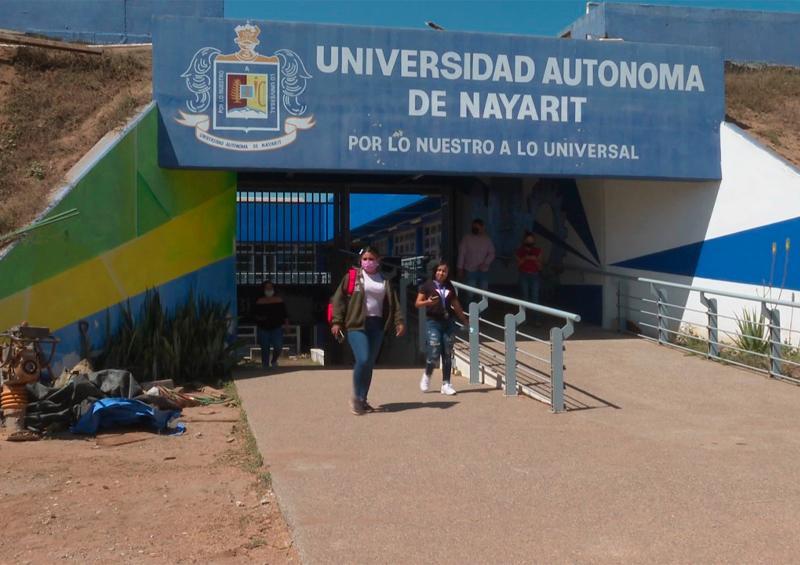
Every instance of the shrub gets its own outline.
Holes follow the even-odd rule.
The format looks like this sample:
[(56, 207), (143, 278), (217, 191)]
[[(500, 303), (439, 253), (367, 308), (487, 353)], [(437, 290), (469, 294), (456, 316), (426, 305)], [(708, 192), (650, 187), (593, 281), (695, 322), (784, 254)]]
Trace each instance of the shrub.
[(673, 335), (671, 339), (672, 342), (677, 345), (705, 355), (708, 353), (708, 341), (700, 336), (695, 328), (687, 324), (680, 324), (679, 333)]
[(170, 312), (163, 307), (157, 290), (147, 291), (138, 317), (133, 315), (129, 302), (120, 306), (121, 322), (114, 334), (107, 336), (105, 349), (97, 365), (103, 368), (117, 368), (130, 370), (138, 380), (143, 381), (171, 378), (175, 383), (196, 382), (214, 382), (229, 375), (236, 362), (235, 354), (238, 343), (229, 339), (228, 304), (218, 303), (190, 292), (185, 302)]
[(732, 338), (736, 346), (746, 352), (765, 355), (769, 353), (770, 344), (767, 337), (767, 325), (761, 323), (759, 314), (754, 310), (750, 310), (745, 308), (742, 312), (742, 316), (736, 316), (738, 334)]

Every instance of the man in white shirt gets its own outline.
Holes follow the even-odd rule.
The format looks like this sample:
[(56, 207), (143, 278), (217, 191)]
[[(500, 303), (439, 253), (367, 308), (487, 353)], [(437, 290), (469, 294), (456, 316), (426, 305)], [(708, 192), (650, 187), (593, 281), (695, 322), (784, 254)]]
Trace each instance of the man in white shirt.
[(471, 233), (464, 236), (460, 242), (458, 260), (457, 264), (459, 279), (464, 281), (466, 285), (488, 290), (488, 271), (495, 258), (495, 248), (492, 241), (485, 231), (484, 221), (476, 217), (471, 224)]

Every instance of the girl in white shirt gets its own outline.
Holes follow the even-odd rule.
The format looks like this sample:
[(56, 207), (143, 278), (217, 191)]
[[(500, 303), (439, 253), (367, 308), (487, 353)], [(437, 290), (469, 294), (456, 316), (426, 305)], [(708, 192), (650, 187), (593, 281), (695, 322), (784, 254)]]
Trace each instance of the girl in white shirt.
[(347, 337), (355, 359), (353, 371), (353, 396), (351, 402), (351, 409), (354, 414), (359, 415), (376, 410), (366, 400), (371, 385), (373, 369), (382, 343), (384, 332), (393, 325), (396, 337), (402, 336), (405, 332), (404, 320), (396, 294), (389, 283), (380, 273), (380, 256), (375, 248), (367, 247), (360, 252), (360, 267), (357, 271), (352, 296), (348, 296), (347, 289), (349, 282), (350, 273), (344, 277), (333, 299), (333, 314), (331, 331), (335, 338), (342, 335), (343, 328), (347, 330)]

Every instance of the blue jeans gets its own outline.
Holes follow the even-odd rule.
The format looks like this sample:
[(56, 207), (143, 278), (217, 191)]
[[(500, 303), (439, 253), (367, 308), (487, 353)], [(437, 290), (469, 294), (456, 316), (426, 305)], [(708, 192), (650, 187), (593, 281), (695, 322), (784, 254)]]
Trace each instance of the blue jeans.
[(382, 317), (366, 317), (364, 330), (348, 330), (348, 340), (354, 356), (355, 362), (353, 372), (353, 394), (355, 398), (366, 401), (371, 383), (374, 366), (379, 353), (384, 333), (384, 322)]
[(455, 321), (452, 318), (448, 320), (441, 320), (427, 319), (426, 323), (427, 349), (427, 355), (425, 373), (430, 377), (436, 364), (441, 356), (442, 365), (442, 378), (445, 383), (450, 381), (450, 377), (452, 366), (453, 349), (455, 340), (454, 336), (456, 329)]
[[(466, 285), (486, 290), (488, 290), (488, 272), (478, 271), (465, 271), (465, 283)], [(473, 301), (478, 301), (481, 299), (480, 295), (473, 293), (468, 293), (466, 303)]]
[[(283, 348), (283, 328), (279, 327), (271, 330), (264, 330), (258, 327), (257, 336), (261, 352), (262, 367), (277, 366), (277, 361)], [(270, 362), (270, 348), (272, 348), (272, 354)]]
[(539, 298), (540, 282), (539, 273), (519, 273), (519, 282), (521, 297), (522, 300), (539, 304)]

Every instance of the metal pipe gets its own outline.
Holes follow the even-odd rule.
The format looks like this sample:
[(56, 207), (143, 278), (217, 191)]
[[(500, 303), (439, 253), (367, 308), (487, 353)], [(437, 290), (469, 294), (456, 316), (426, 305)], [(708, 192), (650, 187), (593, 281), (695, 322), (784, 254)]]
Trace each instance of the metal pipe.
[(556, 317), (563, 318), (577, 323), (581, 319), (579, 315), (564, 311), (501, 295), (488, 291), (469, 286), (456, 281), (451, 281), (454, 287), (467, 291), (474, 294), (479, 294), (485, 298), (489, 298), (512, 305), (519, 306)]

